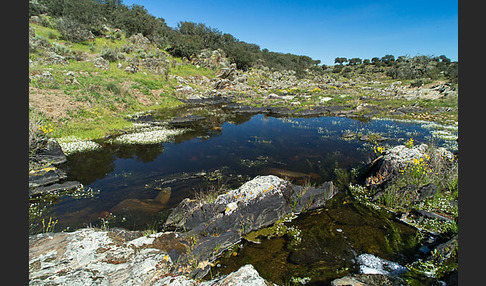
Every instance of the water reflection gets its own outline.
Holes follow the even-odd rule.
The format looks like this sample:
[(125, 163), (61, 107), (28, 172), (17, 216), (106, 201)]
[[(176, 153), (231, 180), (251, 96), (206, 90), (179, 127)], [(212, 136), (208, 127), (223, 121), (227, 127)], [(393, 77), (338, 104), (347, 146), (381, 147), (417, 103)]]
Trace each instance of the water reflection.
[[(173, 143), (123, 145), (106, 142), (98, 142), (104, 146), (101, 150), (71, 155), (68, 164), (68, 179), (80, 181), (84, 186), (100, 191), (94, 198), (74, 199), (69, 196), (62, 196), (54, 201), (45, 213), (46, 217), (52, 216), (58, 219), (58, 230), (99, 224), (103, 222), (102, 218), (113, 214), (116, 218), (110, 217), (111, 226), (118, 226), (130, 229), (146, 229), (148, 225), (160, 226), (165, 215), (184, 198), (192, 196), (195, 191), (209, 189), (213, 183), (221, 183), (210, 179), (210, 174), (219, 170), (221, 174), (220, 180), (227, 182), (226, 186), (236, 188), (246, 180), (262, 174), (274, 174), (298, 184), (319, 184), (330, 179), (346, 185), (352, 173), (365, 164), (374, 156), (371, 143), (359, 139), (361, 135), (379, 135), (388, 140), (381, 143), (393, 145), (412, 137), (417, 144), (430, 140), (430, 130), (423, 128), (418, 124), (383, 120), (371, 120), (367, 122), (341, 117), (289, 118), (278, 118), (261, 115), (236, 114), (231, 112), (213, 112), (201, 108), (201, 120), (192, 121), (174, 120), (174, 124), (192, 129), (176, 137)], [(154, 212), (135, 212), (136, 208), (118, 207), (124, 200), (126, 206), (154, 202), (161, 190), (153, 184), (159, 180), (176, 179), (162, 187), (171, 187), (171, 193), (162, 205), (149, 204)], [(140, 122), (153, 120), (167, 115), (152, 114), (148, 117), (135, 118)], [(203, 172), (209, 175), (183, 178)], [(357, 134), (351, 138), (350, 133)]]

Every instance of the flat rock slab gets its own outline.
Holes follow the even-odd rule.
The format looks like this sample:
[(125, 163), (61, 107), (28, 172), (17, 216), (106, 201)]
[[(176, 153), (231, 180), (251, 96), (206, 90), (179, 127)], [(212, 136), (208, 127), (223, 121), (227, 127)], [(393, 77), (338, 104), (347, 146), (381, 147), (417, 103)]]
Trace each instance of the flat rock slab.
[(29, 237), (29, 285), (149, 285), (154, 284), (157, 278), (168, 273), (168, 269), (172, 262), (165, 251), (148, 246), (156, 237), (141, 237), (130, 241), (126, 241), (115, 233), (88, 228), (69, 233), (41, 234)]
[(187, 127), (197, 123), (204, 120), (206, 118), (205, 117), (197, 115), (190, 115), (188, 116), (180, 117), (169, 120), (168, 123), (175, 127)]
[(66, 181), (68, 182), (59, 183), (55, 183), (51, 185), (34, 188), (30, 190), (29, 191), (29, 196), (33, 196), (37, 195), (58, 193), (74, 190), (80, 188), (84, 187), (83, 186), (80, 182), (76, 181)]
[(124, 231), (114, 230), (107, 231), (91, 228), (87, 228), (67, 233), (56, 233), (40, 234), (29, 237), (29, 285), (208, 285), (268, 285), (265, 281), (251, 265), (247, 265), (234, 272), (227, 275), (210, 281), (198, 282), (185, 276), (172, 274), (171, 270), (174, 269), (174, 261), (169, 254), (176, 252), (182, 253), (187, 252), (187, 247), (180, 234), (171, 232), (152, 234), (145, 236), (141, 236), (137, 233), (129, 239), (130, 235), (121, 235)]
[(49, 166), (49, 167), (44, 168), (37, 170), (36, 170), (29, 172), (29, 188), (34, 188), (48, 185), (54, 183), (55, 183), (65, 178), (66, 178), (66, 176), (65, 172), (53, 166)]

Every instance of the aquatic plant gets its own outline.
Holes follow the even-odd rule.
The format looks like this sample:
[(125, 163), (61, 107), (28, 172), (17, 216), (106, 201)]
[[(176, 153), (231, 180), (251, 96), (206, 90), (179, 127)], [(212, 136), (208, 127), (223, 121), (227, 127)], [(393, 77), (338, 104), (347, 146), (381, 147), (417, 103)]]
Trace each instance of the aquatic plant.
[(46, 225), (46, 223), (45, 219), (42, 219), (42, 232), (45, 233), (54, 232), (55, 225), (58, 223), (58, 220), (53, 220), (52, 217), (49, 217), (49, 220)]
[(71, 136), (69, 137), (61, 138), (57, 139), (58, 142), (64, 154), (69, 155), (80, 152), (91, 151), (96, 150), (101, 148), (101, 145), (93, 141), (89, 140), (84, 140)]

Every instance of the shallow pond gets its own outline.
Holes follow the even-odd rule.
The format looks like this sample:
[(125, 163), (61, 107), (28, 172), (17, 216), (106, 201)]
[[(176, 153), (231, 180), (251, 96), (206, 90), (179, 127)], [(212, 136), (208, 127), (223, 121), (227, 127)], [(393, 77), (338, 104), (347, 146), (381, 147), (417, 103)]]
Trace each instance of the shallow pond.
[[(89, 226), (112, 228), (120, 227), (132, 230), (159, 231), (171, 210), (185, 198), (199, 196), (216, 190), (236, 188), (257, 175), (273, 174), (289, 180), (296, 184), (318, 184), (332, 180), (342, 192), (332, 199), (326, 208), (302, 215), (285, 225), (299, 231), (300, 243), (295, 243), (289, 235), (263, 240), (258, 244), (243, 242), (220, 257), (208, 276), (229, 273), (248, 263), (252, 263), (262, 276), (276, 283), (285, 284), (301, 281), (321, 284), (357, 271), (359, 255), (368, 254), (399, 263), (407, 263), (416, 252), (417, 235), (413, 229), (391, 219), (387, 214), (366, 208), (353, 201), (345, 191), (349, 182), (359, 178), (360, 169), (377, 156), (373, 151), (375, 144), (394, 146), (412, 138), (415, 144), (431, 142), (439, 146), (454, 147), (455, 141), (442, 139), (436, 135), (446, 133), (451, 137), (457, 136), (457, 129), (420, 122), (410, 122), (390, 120), (373, 120), (363, 121), (342, 117), (281, 118), (270, 116), (214, 112), (202, 108), (204, 119), (188, 124), (189, 131), (177, 136), (172, 143), (146, 144), (115, 144), (108, 140), (100, 141), (102, 149), (70, 155), (68, 159), (68, 180), (75, 180), (84, 184), (84, 189), (58, 196), (46, 196), (31, 200), (30, 233), (46, 231), (41, 222), (52, 220), (57, 223), (48, 230), (63, 231)], [(150, 114), (151, 121), (155, 120), (162, 115)], [(377, 143), (366, 139), (387, 139)]]
[(274, 174), (298, 184), (318, 184), (330, 180), (344, 184), (375, 156), (372, 143), (359, 139), (362, 134), (376, 139), (376, 134), (387, 139), (378, 144), (385, 145), (395, 145), (413, 137), (416, 144), (433, 141), (440, 146), (448, 142), (433, 136), (433, 130), (422, 124), (387, 120), (371, 120), (366, 122), (342, 117), (278, 118), (261, 115), (232, 115), (225, 116), (207, 116), (205, 120), (193, 126), (190, 131), (176, 137), (173, 143), (123, 145), (101, 142), (103, 149), (75, 154), (68, 158), (68, 180), (77, 180), (85, 186), (85, 192), (67, 194), (37, 202), (37, 208), (42, 209), (31, 224), (31, 232), (42, 231), (41, 219), (58, 219), (54, 231), (69, 230), (87, 226), (120, 227), (137, 230), (158, 230), (172, 208), (185, 198), (223, 187), (227, 189), (236, 188), (246, 181), (258, 175)]

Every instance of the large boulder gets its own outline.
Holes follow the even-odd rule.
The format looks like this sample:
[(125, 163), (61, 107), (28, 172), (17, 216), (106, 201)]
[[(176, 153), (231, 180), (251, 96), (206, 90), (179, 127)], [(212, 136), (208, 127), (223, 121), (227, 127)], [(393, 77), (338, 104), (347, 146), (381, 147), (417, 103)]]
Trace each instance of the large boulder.
[(46, 141), (41, 143), (41, 147), (35, 150), (34, 154), (31, 157), (31, 159), (41, 164), (51, 164), (56, 165), (64, 163), (67, 161), (66, 155), (63, 152), (61, 147), (58, 142), (54, 139), (49, 139)]
[(414, 159), (418, 160), (426, 158), (427, 146), (426, 144), (420, 144), (410, 148), (404, 145), (399, 145), (387, 150), (372, 162), (369, 169), (366, 180), (366, 185), (375, 187), (382, 186), (386, 183), (393, 181), (398, 176), (400, 171), (407, 167)]
[[(294, 186), (289, 182), (273, 175), (259, 176), (245, 183), (239, 188), (218, 196), (213, 202), (205, 203), (187, 199), (174, 209), (165, 224), (165, 228), (185, 230), (184, 236), (194, 241), (189, 259), (194, 259), (201, 262), (214, 260), (224, 250), (239, 242), (243, 236), (251, 232), (271, 225), (292, 213), (297, 214), (305, 210), (310, 210), (326, 206), (327, 201), (337, 193), (337, 189), (332, 182), (326, 182), (319, 187), (310, 187)], [(203, 277), (209, 270), (209, 263), (206, 263), (188, 275), (196, 277)], [(185, 262), (184, 257), (179, 262)]]

